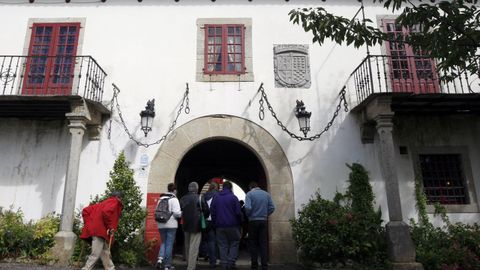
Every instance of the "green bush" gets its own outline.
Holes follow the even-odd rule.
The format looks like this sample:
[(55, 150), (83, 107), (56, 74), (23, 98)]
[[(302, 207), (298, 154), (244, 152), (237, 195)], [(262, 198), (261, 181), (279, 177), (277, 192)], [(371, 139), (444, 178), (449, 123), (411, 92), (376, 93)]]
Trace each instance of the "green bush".
[(417, 203), (417, 209), (419, 213), (419, 218), (418, 222), (412, 219), (411, 222), (411, 231), (412, 239), (416, 247), (416, 260), (424, 265), (425, 270), (443, 270), (480, 269), (480, 228), (478, 224), (470, 225), (459, 223), (451, 224), (445, 212), (445, 208), (439, 205), (435, 205), (435, 214), (440, 216), (444, 224), (442, 227), (435, 227), (429, 220), (426, 210), (427, 199), (422, 191), (420, 177), (416, 177), (415, 191)]
[(59, 217), (52, 215), (48, 215), (35, 223), (31, 221), (25, 222), (22, 210), (15, 211), (12, 209), (6, 210), (0, 209), (0, 259), (11, 258), (15, 259), (36, 260), (41, 263), (46, 263), (54, 259), (49, 252), (50, 248), (54, 246), (54, 235), (58, 232), (59, 226)]
[(337, 193), (333, 201), (322, 199), (318, 191), (298, 213), (298, 218), (292, 221), (293, 236), (302, 253), (303, 261), (320, 263), (325, 267), (336, 267), (340, 265), (347, 265), (357, 268), (381, 268), (385, 265), (386, 257), (386, 244), (380, 211), (373, 211), (374, 199), (373, 192), (368, 181), (368, 174), (360, 164), (353, 164), (348, 167), (352, 170), (349, 176), (349, 187), (346, 194)]
[[(114, 163), (113, 169), (110, 173), (110, 179), (107, 183), (107, 188), (103, 194), (95, 196), (90, 203), (91, 204), (99, 202), (107, 198), (114, 191), (122, 191), (123, 195), (122, 202), (123, 208), (117, 231), (115, 234), (115, 240), (111, 250), (113, 261), (131, 266), (141, 265), (147, 262), (145, 255), (146, 248), (143, 239), (144, 234), (143, 231), (144, 224), (147, 213), (145, 209), (141, 206), (142, 198), (142, 194), (133, 177), (134, 171), (130, 168), (123, 152), (122, 152)], [(89, 252), (89, 248), (83, 243), (77, 243), (73, 261), (84, 261)]]

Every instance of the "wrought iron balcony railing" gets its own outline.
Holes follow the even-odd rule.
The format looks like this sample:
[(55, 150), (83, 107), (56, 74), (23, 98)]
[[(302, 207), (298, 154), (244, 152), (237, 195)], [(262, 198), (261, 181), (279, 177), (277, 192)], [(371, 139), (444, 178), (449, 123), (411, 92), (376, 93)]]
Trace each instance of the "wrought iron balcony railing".
[(103, 96), (105, 79), (107, 75), (93, 57), (89, 56), (19, 56), (5, 55), (0, 57), (0, 95), (46, 96), (63, 96), (78, 95), (90, 100), (100, 102)]
[(356, 106), (373, 94), (380, 93), (402, 93), (425, 94), (463, 94), (480, 93), (480, 81), (477, 77), (473, 78), (463, 74), (451, 81), (447, 82), (440, 80), (442, 74), (437, 71), (434, 61), (430, 58), (423, 56), (401, 56), (372, 55), (366, 57), (356, 69), (351, 74), (349, 82), (349, 89), (355, 90), (353, 94), (356, 99)]

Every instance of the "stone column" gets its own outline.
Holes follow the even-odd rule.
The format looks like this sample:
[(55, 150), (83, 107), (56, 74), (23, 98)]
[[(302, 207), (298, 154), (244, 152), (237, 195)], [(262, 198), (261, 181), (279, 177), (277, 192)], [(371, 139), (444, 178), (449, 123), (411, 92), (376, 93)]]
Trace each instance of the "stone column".
[(71, 135), (71, 141), (68, 165), (67, 169), (61, 216), (60, 231), (55, 236), (55, 245), (51, 252), (59, 259), (58, 264), (63, 265), (67, 265), (69, 260), (73, 253), (76, 239), (76, 235), (72, 232), (73, 228), (75, 202), (76, 196), (78, 177), (80, 159), (84, 134), (86, 129), (86, 123), (87, 119), (84, 114), (78, 113), (67, 113), (67, 118), (70, 123), (68, 127)]
[(387, 240), (388, 246), (388, 255), (394, 269), (424, 269), (420, 263), (415, 262), (415, 248), (409, 232), (409, 226), (403, 220), (402, 215), (400, 195), (395, 163), (395, 151), (392, 133), (393, 128), (392, 115), (387, 115), (379, 115), (375, 118), (376, 122), (376, 127), (379, 137), (379, 145), (380, 151), (379, 156), (381, 172), (385, 182), (389, 216), (389, 221), (386, 225)]

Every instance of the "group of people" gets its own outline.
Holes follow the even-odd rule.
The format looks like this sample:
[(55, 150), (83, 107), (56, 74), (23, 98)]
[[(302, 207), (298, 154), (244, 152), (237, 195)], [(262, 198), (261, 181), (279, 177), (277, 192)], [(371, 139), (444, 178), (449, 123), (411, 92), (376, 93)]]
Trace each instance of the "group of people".
[[(172, 263), (172, 252), (178, 226), (180, 221), (184, 233), (185, 256), (187, 260), (187, 270), (194, 270), (196, 266), (200, 244), (202, 239), (202, 231), (207, 237), (208, 253), (210, 268), (217, 268), (217, 251), (219, 256), (221, 269), (235, 270), (240, 241), (242, 236), (242, 224), (248, 222), (248, 242), (251, 258), (251, 269), (255, 270), (259, 268), (258, 261), (260, 255), (261, 270), (268, 270), (267, 233), (267, 218), (274, 212), (275, 207), (270, 195), (258, 187), (255, 181), (249, 184), (250, 191), (246, 194), (244, 206), (242, 210), (239, 199), (233, 194), (231, 182), (225, 181), (220, 192), (218, 183), (212, 181), (207, 192), (203, 195), (199, 193), (198, 183), (192, 181), (188, 186), (188, 193), (179, 200), (176, 196), (176, 187), (174, 183), (168, 184), (167, 191), (160, 196), (159, 201), (167, 200), (169, 216), (161, 222), (157, 222), (161, 240), (161, 245), (156, 266), (160, 269), (171, 270), (175, 269)], [(85, 265), (81, 270), (89, 270), (93, 269), (97, 260), (101, 259), (105, 269), (110, 270), (115, 269), (110, 254), (110, 246), (113, 241), (114, 233), (117, 229), (123, 205), (121, 201), (123, 194), (116, 191), (111, 193), (109, 198), (99, 203), (91, 205), (83, 209), (82, 214), (84, 221), (81, 238), (91, 242), (92, 251)]]
[(161, 195), (159, 200), (168, 199), (168, 205), (171, 215), (167, 222), (157, 222), (162, 242), (158, 257), (157, 268), (168, 270), (175, 269), (172, 265), (172, 252), (178, 223), (181, 222), (185, 241), (185, 255), (187, 262), (187, 270), (195, 270), (203, 231), (206, 237), (209, 262), (210, 268), (217, 268), (217, 251), (219, 256), (221, 269), (236, 269), (236, 263), (242, 233), (241, 229), (243, 222), (248, 222), (248, 231), (249, 247), (251, 258), (251, 269), (258, 269), (258, 258), (260, 254), (261, 270), (268, 270), (267, 231), (267, 218), (274, 212), (275, 207), (270, 195), (259, 188), (257, 182), (252, 182), (249, 186), (250, 190), (246, 195), (243, 214), (239, 199), (234, 195), (232, 190), (233, 186), (231, 182), (225, 181), (220, 192), (218, 183), (212, 181), (207, 192), (203, 195), (199, 193), (198, 183), (192, 181), (188, 186), (188, 193), (179, 200), (176, 196), (175, 184), (171, 183), (167, 186), (167, 192)]

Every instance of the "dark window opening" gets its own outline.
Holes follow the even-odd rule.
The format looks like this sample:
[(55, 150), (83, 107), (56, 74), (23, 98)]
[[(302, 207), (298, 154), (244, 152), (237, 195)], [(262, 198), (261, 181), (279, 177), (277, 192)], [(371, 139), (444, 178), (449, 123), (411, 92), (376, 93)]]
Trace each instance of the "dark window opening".
[(465, 178), (460, 154), (423, 154), (419, 156), (420, 165), (423, 181), (423, 188), (429, 204), (432, 204), (437, 202), (441, 204), (468, 204), (467, 191), (465, 185)]

